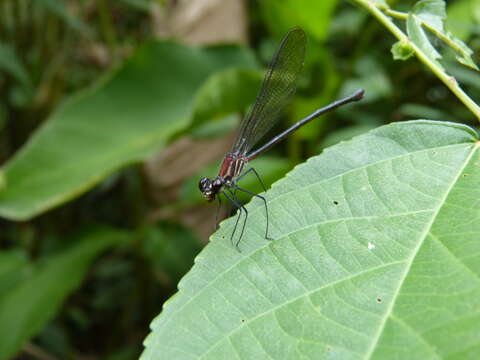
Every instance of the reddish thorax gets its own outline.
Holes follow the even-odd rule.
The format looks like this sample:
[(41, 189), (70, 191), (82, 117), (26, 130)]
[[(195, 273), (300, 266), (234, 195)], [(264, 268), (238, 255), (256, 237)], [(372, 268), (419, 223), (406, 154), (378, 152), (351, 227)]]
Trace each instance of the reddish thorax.
[(246, 162), (247, 162), (245, 158), (233, 153), (228, 153), (225, 157), (220, 168), (219, 176), (228, 181), (237, 176), (241, 173)]

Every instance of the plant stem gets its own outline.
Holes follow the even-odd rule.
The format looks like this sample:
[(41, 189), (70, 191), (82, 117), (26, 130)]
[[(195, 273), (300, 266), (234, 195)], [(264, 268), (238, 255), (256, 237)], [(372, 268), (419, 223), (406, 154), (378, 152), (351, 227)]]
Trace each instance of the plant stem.
[[(435, 36), (441, 40), (457, 52), (461, 54), (465, 51), (455, 42), (444, 33), (429, 25), (429, 24), (422, 21), (421, 24)], [(384, 12), (388, 15), (394, 18), (403, 20), (407, 20), (409, 14), (402, 12), (388, 9)]]
[(403, 20), (406, 20), (408, 16), (408, 14), (403, 12), (397, 11), (390, 9), (386, 9), (385, 12), (388, 15), (395, 18)]
[[(476, 117), (480, 122), (480, 107), (463, 91), (454, 77), (449, 75), (426, 55), (404, 34), (402, 30), (395, 25), (387, 15), (382, 12), (372, 0), (354, 0), (355, 2), (364, 7), (384, 25), (399, 41), (408, 42), (419, 60), (431, 70), (464, 104)], [(403, 14), (395, 11), (387, 10), (388, 13), (392, 16), (404, 18)]]

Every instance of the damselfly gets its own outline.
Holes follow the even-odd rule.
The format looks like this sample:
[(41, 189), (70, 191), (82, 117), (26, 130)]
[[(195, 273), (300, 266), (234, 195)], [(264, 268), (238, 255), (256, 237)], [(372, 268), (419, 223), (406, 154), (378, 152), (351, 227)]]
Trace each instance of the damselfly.
[[(280, 112), (285, 105), (289, 103), (296, 90), (296, 83), (304, 62), (306, 42), (306, 36), (303, 30), (299, 28), (292, 28), (284, 37), (267, 71), (259, 93), (253, 106), (247, 115), (242, 121), (235, 141), (231, 150), (224, 158), (217, 177), (212, 179), (203, 177), (198, 184), (203, 196), (210, 202), (217, 198), (220, 206), (220, 199), (219, 194), (223, 194), (238, 210), (238, 216), (230, 239), (237, 249), (244, 232), (248, 215), (248, 211), (235, 195), (237, 190), (259, 198), (264, 202), (266, 214), (266, 227), (265, 238), (269, 239), (268, 232), (269, 223), (267, 202), (264, 196), (252, 192), (238, 186), (238, 181), (247, 174), (254, 173), (266, 192), (264, 184), (256, 170), (252, 168), (245, 170), (247, 163), (268, 149), (305, 124), (321, 115), (349, 102), (362, 100), (365, 90), (359, 89), (349, 96), (345, 97), (317, 110), (305, 118), (299, 121), (257, 149), (252, 151), (253, 146), (270, 130), (277, 120)], [(242, 212), (245, 214), (242, 229), (238, 238), (234, 243), (234, 237)]]

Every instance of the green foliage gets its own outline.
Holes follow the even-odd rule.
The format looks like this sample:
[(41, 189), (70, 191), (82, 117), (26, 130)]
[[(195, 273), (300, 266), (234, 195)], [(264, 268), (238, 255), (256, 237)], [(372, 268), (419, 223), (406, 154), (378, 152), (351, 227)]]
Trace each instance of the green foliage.
[(397, 41), (392, 47), (391, 51), (393, 56), (395, 60), (406, 60), (413, 56), (414, 55), (414, 51), (411, 46), (409, 41)]
[[(446, 18), (446, 10), (444, 0), (421, 0), (416, 3), (408, 14), (403, 13), (386, 9), (388, 14), (401, 19), (406, 19), (407, 31), (409, 38), (419, 49), (424, 54), (438, 67), (444, 71), (438, 60), (442, 58), (441, 54), (437, 51), (425, 32), (423, 28), (424, 27), (441, 40), (457, 53), (456, 59), (462, 64), (476, 70), (479, 70), (477, 66), (472, 59), (473, 51), (461, 40), (453, 36), (450, 32), (446, 31), (444, 25)], [(394, 47), (394, 55), (396, 59), (404, 60), (410, 57), (401, 54), (399, 50), (408, 48), (407, 39), (402, 39)]]
[(449, 114), (434, 107), (431, 107), (419, 104), (411, 103), (406, 103), (401, 106), (401, 111), (407, 116), (411, 118), (427, 118), (433, 120), (443, 120), (454, 121), (455, 119)]
[[(265, 0), (252, 2), (230, 22), (224, 2), (184, 2), (161, 0), (84, 1), (80, 0), (4, 0), (0, 4), (0, 100), (0, 217), (0, 288), (0, 358), (90, 358), (124, 360), (137, 358), (143, 351), (142, 340), (147, 337), (143, 359), (313, 359), (420, 358), (477, 359), (479, 346), (479, 205), (479, 141), (476, 132), (460, 123), (474, 124), (472, 113), (480, 120), (480, 75), (474, 62), (479, 46), (480, 3), (476, 0), (422, 0), (414, 2), (377, 0), (329, 1), (307, 0)], [(239, 254), (229, 242), (237, 218), (227, 219), (198, 256), (214, 228), (216, 204), (206, 204), (198, 190), (199, 177), (216, 175), (223, 153), (230, 149), (229, 139), (257, 93), (265, 66), (270, 60), (281, 36), (293, 26), (301, 26), (308, 35), (307, 55), (295, 98), (285, 110), (271, 136), (326, 104), (362, 86), (367, 97), (310, 123), (249, 165), (257, 168), (268, 188), (266, 193), (253, 175), (241, 178), (241, 186), (267, 197), (272, 241), (265, 241), (265, 204), (257, 197), (247, 205), (249, 216)], [(192, 42), (240, 32), (248, 28), (248, 45), (209, 47), (181, 45), (182, 39)], [(150, 336), (148, 325), (164, 303), (166, 309), (155, 319)], [(221, 25), (211, 21), (222, 8)], [(320, 153), (285, 175), (295, 164)]]
[[(445, 2), (442, 0), (422, 0), (416, 3), (412, 9), (408, 14), (392, 10), (366, 0), (354, 0), (367, 9), (400, 41), (400, 45), (394, 48), (394, 56), (398, 55), (395, 51), (405, 43), (410, 41), (412, 49), (421, 62), (431, 70), (480, 121), (480, 108), (464, 91), (455, 79), (447, 73), (445, 69), (437, 60), (441, 59), (442, 55), (437, 51), (430, 41), (423, 29), (423, 26), (444, 42), (452, 49), (457, 52), (456, 58), (458, 62), (475, 70), (479, 70), (471, 58), (473, 51), (460, 40), (455, 38), (449, 33), (444, 31), (443, 27), (443, 23), (445, 19)], [(404, 34), (402, 30), (393, 23), (390, 16), (407, 21), (406, 22), (408, 37)], [(398, 56), (398, 58), (405, 58), (405, 56)]]
[(151, 42), (139, 50), (123, 67), (111, 74), (98, 85), (72, 99), (53, 114), (46, 124), (34, 134), (29, 142), (5, 167), (5, 176), (9, 186), (0, 193), (0, 214), (6, 218), (18, 220), (30, 218), (67, 201), (86, 191), (112, 172), (125, 165), (140, 161), (161, 148), (172, 135), (188, 126), (193, 114), (193, 99), (196, 92), (211, 74), (220, 69), (235, 65), (250, 65), (252, 61), (249, 53), (241, 49), (232, 47), (214, 48), (204, 50), (185, 47), (174, 43)]
[(3, 72), (12, 76), (20, 83), (25, 86), (29, 86), (30, 82), (28, 74), (21, 61), (15, 53), (13, 48), (9, 45), (5, 44), (0, 44), (0, 68)]
[(6, 251), (0, 254), (0, 299), (6, 295), (19, 283), (23, 280), (28, 273), (28, 269), (26, 269), (26, 257), (24, 253), (20, 250), (9, 250), (11, 251)]
[(337, 2), (336, 0), (325, 1), (307, 0), (285, 0), (280, 2), (275, 0), (263, 0), (260, 4), (266, 23), (274, 33), (283, 34), (291, 28), (295, 26), (300, 26), (317, 39), (321, 41), (325, 39), (327, 35), (333, 11)]
[(235, 219), (224, 222), (212, 241), (198, 257), (192, 270), (179, 284), (180, 292), (166, 304), (162, 313), (153, 323), (142, 359), (223, 359), (230, 358), (319, 359), (334, 356), (344, 359), (376, 358), (383, 359), (398, 356), (411, 359), (445, 358), (466, 352), (479, 341), (473, 332), (465, 337), (460, 329), (478, 329), (480, 243), (476, 240), (480, 234), (480, 207), (465, 200), (478, 197), (480, 151), (477, 134), (470, 128), (456, 124), (427, 121), (415, 121), (385, 126), (329, 149), (300, 166), (279, 182), (267, 194), (274, 242), (263, 239), (265, 223), (264, 210), (260, 200), (249, 203), (249, 225), (239, 253), (228, 243)]
[(133, 7), (139, 10), (146, 11), (150, 10), (152, 6), (152, 0), (120, 0), (123, 2), (128, 5)]
[(365, 58), (357, 61), (356, 72), (356, 76), (344, 82), (343, 87), (341, 92), (345, 95), (352, 92), (359, 87), (364, 88), (366, 93), (365, 97), (362, 101), (367, 103), (371, 103), (383, 98), (386, 98), (393, 93), (393, 88), (389, 78), (377, 61), (371, 58)]
[(69, 26), (74, 30), (79, 31), (88, 32), (89, 30), (87, 25), (77, 17), (73, 16), (67, 9), (63, 1), (57, 0), (38, 0), (37, 5), (45, 8), (49, 11), (56, 15), (60, 18)]
[(447, 12), (446, 27), (451, 30), (454, 35), (455, 36), (464, 41), (468, 40), (480, 22), (480, 3), (475, 0), (460, 0), (448, 4)]
[[(412, 10), (407, 21), (407, 28), (409, 35), (413, 41), (433, 59), (441, 58), (440, 56), (433, 48), (426, 37), (422, 32), (420, 25), (426, 25), (431, 31), (449, 44), (453, 49), (459, 53), (457, 60), (464, 65), (468, 66), (478, 71), (478, 69), (471, 57), (473, 51), (464, 43), (461, 40), (454, 37), (450, 33), (445, 31), (444, 26), (444, 22), (446, 18), (445, 2), (442, 0), (423, 0), (416, 3)], [(415, 22), (410, 19), (415, 17)]]
[[(77, 288), (86, 274), (93, 259), (104, 250), (125, 240), (125, 234), (112, 230), (95, 230), (78, 239), (78, 244), (60, 254), (48, 259), (42, 263), (33, 265), (26, 265), (23, 255), (14, 252), (3, 254), (0, 258), (0, 284), (7, 286), (8, 291), (0, 293), (0, 316), (2, 320), (0, 326), (0, 359), (8, 359), (18, 351), (23, 342), (37, 333), (56, 313), (67, 295)], [(26, 266), (28, 267), (28, 275), (19, 280), (19, 275)]]
[(372, 0), (373, 3), (379, 8), (383, 10), (388, 9), (389, 7), (386, 0)]
[(197, 125), (209, 121), (213, 119), (220, 118), (232, 113), (244, 110), (255, 100), (255, 96), (261, 84), (262, 77), (259, 73), (252, 70), (238, 69), (228, 69), (212, 75), (198, 91), (196, 96), (193, 125)]
[(200, 249), (200, 247), (195, 236), (190, 232), (185, 229), (178, 226), (163, 224), (163, 227), (151, 227), (147, 228), (142, 231), (144, 239), (142, 252), (146, 258), (150, 261), (155, 273), (160, 277), (168, 274), (168, 281), (178, 281), (189, 269), (191, 265), (191, 261)]
[(21, 60), (16, 54), (11, 45), (0, 43), (0, 81), (4, 75), (2, 74), (8, 75), (15, 79), (16, 83), (15, 90), (9, 94), (11, 103), (18, 106), (23, 105), (29, 101), (32, 95), (32, 85), (30, 77)]
[(407, 32), (412, 42), (425, 54), (439, 67), (443, 69), (443, 67), (436, 61), (442, 57), (436, 50), (430, 42), (422, 27), (422, 20), (417, 16), (410, 14), (407, 19)]

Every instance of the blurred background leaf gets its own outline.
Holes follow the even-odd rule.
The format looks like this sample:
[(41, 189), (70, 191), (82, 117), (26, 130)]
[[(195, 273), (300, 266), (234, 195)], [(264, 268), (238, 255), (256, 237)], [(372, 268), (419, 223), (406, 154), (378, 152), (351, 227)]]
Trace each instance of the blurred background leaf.
[(196, 96), (193, 125), (197, 126), (203, 122), (222, 117), (232, 113), (244, 110), (255, 100), (256, 93), (261, 85), (262, 74), (251, 70), (237, 69), (227, 69), (211, 76), (199, 90)]
[(70, 13), (67, 8), (65, 2), (58, 0), (38, 0), (37, 4), (44, 7), (46, 9), (56, 15), (60, 18), (69, 26), (73, 29), (77, 31), (88, 32), (89, 30), (88, 26), (79, 18)]
[(0, 195), (0, 214), (11, 219), (28, 219), (64, 202), (87, 190), (119, 167), (144, 159), (165, 144), (169, 137), (189, 124), (193, 106), (192, 101), (197, 90), (211, 73), (224, 67), (251, 63), (249, 52), (238, 48), (228, 47), (203, 50), (184, 47), (171, 43), (158, 43), (153, 42), (144, 46), (121, 68), (103, 80), (96, 86), (64, 104), (33, 136), (26, 146), (5, 167), (5, 176), (9, 185)]
[(7, 295), (11, 290), (25, 279), (29, 272), (26, 266), (27, 262), (26, 254), (20, 249), (14, 249), (16, 250), (5, 251), (0, 254), (0, 299)]
[(475, 32), (477, 36), (479, 31), (478, 26), (480, 23), (480, 2), (473, 0), (458, 0), (453, 2), (448, 2), (447, 12), (446, 27), (451, 30), (454, 35), (462, 40), (467, 41)]
[[(88, 269), (91, 262), (98, 254), (114, 244), (125, 240), (125, 234), (109, 230), (99, 230), (91, 232), (78, 240), (78, 244), (58, 255), (44, 260), (44, 264), (26, 265), (23, 257), (13, 253), (2, 255), (0, 265), (3, 269), (3, 282), (10, 286), (9, 290), (0, 297), (0, 315), (2, 319), (0, 331), (3, 334), (0, 339), (0, 359), (8, 359), (18, 351), (23, 342), (37, 333), (47, 321), (51, 319), (68, 294), (78, 287)], [(21, 267), (30, 266), (29, 275), (22, 279), (18, 279), (18, 273), (22, 273)], [(10, 269), (10, 276), (19, 280), (13, 285), (12, 279), (6, 279), (9, 275), (7, 271), (9, 267), (16, 267), (15, 272)]]
[(148, 259), (156, 277), (162, 282), (168, 282), (173, 287), (179, 280), (190, 268), (194, 258), (201, 248), (195, 236), (188, 230), (175, 224), (162, 224), (162, 227), (150, 227), (143, 229), (142, 234), (144, 238), (142, 251), (146, 259)]
[(7, 44), (0, 44), (0, 69), (6, 74), (13, 76), (18, 82), (24, 86), (31, 86), (29, 75), (26, 70), (19, 57), (16, 55), (12, 46)]
[(27, 71), (19, 57), (15, 53), (14, 48), (10, 45), (0, 43), (0, 71), (1, 69), (0, 78), (2, 74), (9, 75), (15, 79), (16, 83), (14, 86), (14, 90), (10, 94), (10, 99), (11, 103), (17, 106), (21, 106), (26, 104), (29, 101), (33, 94), (32, 84)]
[[(20, 332), (7, 339), (17, 352), (15, 359), (137, 359), (151, 320), (176, 290), (177, 281), (187, 272), (214, 229), (216, 204), (206, 204), (198, 190), (199, 177), (216, 175), (222, 158), (230, 149), (237, 124), (258, 92), (259, 83), (282, 35), (294, 25), (304, 28), (309, 38), (304, 68), (293, 103), (286, 107), (277, 126), (265, 138), (271, 137), (316, 109), (360, 86), (368, 90), (364, 102), (342, 108), (309, 124), (251, 163), (260, 173), (268, 187), (297, 164), (338, 142), (344, 141), (384, 124), (417, 118), (448, 120), (477, 126), (473, 117), (415, 58), (395, 62), (389, 53), (395, 39), (366, 12), (348, 2), (308, 0), (125, 0), (119, 1), (1, 0), (0, 5), (0, 213), (11, 220), (0, 219), (0, 300), (11, 294), (8, 307), (28, 306), (43, 314), (20, 312), (18, 316), (26, 321), (11, 326)], [(448, 1), (445, 30), (460, 38), (474, 51), (472, 59), (477, 62), (480, 45), (480, 3), (475, 0)], [(473, 98), (480, 99), (480, 74), (458, 64), (453, 51), (427, 34), (428, 39), (442, 56), (442, 63)], [(83, 229), (107, 228), (130, 239), (113, 243), (86, 260), (73, 261), (74, 254), (91, 245)], [(14, 301), (23, 288), (49, 294), (58, 289), (51, 303), (38, 302), (38, 306)], [(44, 279), (63, 255), (71, 254), (72, 261), (62, 267), (66, 274), (49, 274), (62, 283), (52, 286), (47, 280), (33, 284), (29, 279)], [(254, 177), (246, 176), (241, 185), (256, 192), (263, 191)], [(397, 10), (408, 12), (415, 1), (388, 2)], [(82, 286), (66, 276), (75, 271)], [(226, 206), (222, 216), (230, 214)]]
[(307, 32), (314, 36), (316, 40), (322, 41), (326, 38), (333, 12), (335, 8), (337, 1), (333, 0), (329, 1), (301, 0), (285, 0), (281, 1), (269, 0), (265, 0), (260, 2), (262, 14), (269, 29), (276, 34), (282, 35), (295, 26), (300, 26)]

